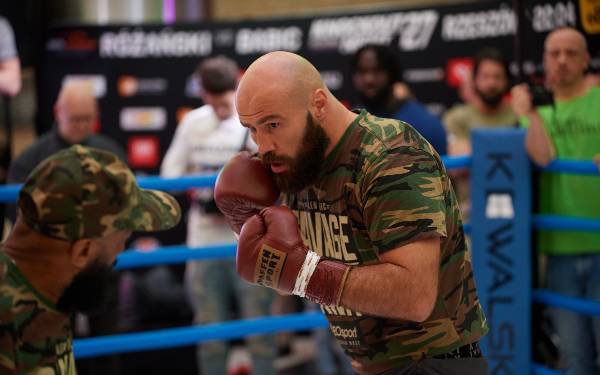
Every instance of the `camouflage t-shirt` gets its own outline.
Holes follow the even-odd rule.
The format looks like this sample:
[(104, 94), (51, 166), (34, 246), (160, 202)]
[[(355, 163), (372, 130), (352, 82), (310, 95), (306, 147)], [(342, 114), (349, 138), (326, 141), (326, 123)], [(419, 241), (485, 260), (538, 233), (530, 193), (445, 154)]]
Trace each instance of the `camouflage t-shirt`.
[(63, 374), (76, 374), (75, 363), (72, 350), (72, 333), (69, 315), (56, 310), (55, 306), (34, 289), (7, 254), (0, 250), (0, 374), (34, 374), (38, 375)]
[(476, 291), (470, 258), (455, 196), (440, 157), (423, 137), (409, 125), (401, 121), (379, 118), (362, 111), (324, 162), (317, 182), (298, 193), (285, 195), (283, 200), (297, 215), (302, 237), (308, 247), (322, 256), (354, 265), (368, 265), (380, 263), (378, 255), (415, 241), (437, 236), (441, 238), (438, 296), (433, 312), (425, 322), (420, 323), (370, 316), (342, 307), (321, 307), (329, 321), (331, 330), (349, 356), (370, 373), (378, 373), (404, 365), (409, 360), (443, 354), (480, 339), (488, 330)]

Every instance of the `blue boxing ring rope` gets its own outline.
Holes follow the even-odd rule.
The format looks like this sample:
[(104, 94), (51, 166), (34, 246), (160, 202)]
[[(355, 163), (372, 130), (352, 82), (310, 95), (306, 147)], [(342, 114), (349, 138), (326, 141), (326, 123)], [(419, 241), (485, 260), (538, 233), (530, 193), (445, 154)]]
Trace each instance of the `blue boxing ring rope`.
[(242, 338), (249, 336), (286, 331), (294, 331), (328, 327), (328, 323), (323, 314), (319, 312), (308, 312), (302, 313), (231, 321), (200, 326), (175, 328), (139, 333), (114, 335), (75, 340), (74, 345), (75, 354), (77, 358), (93, 357), (110, 354), (149, 350), (190, 345), (194, 345), (199, 342), (215, 340), (228, 340)]
[[(531, 215), (530, 178), (529, 162), (523, 147), (524, 131), (516, 129), (475, 129), (472, 134), (473, 156), (443, 157), (446, 169), (471, 168), (471, 190), (473, 206), (472, 223), (465, 223), (465, 231), (471, 234), (473, 242), (473, 261), (479, 293), (491, 330), (482, 343), (492, 373), (495, 368), (521, 374), (529, 373), (542, 375), (562, 373), (532, 362), (530, 350), (530, 307), (532, 302), (565, 309), (588, 315), (600, 315), (600, 301), (591, 301), (565, 296), (547, 291), (531, 289), (531, 255), (529, 243), (531, 230), (557, 230), (600, 231), (600, 220), (548, 215)], [(324, 328), (328, 326), (326, 319), (320, 312), (303, 313), (248, 319), (198, 326), (165, 329), (140, 333), (122, 334), (74, 340), (74, 354), (80, 358), (191, 345), (212, 340), (228, 340), (269, 333)], [(186, 261), (235, 257), (236, 244), (223, 244), (198, 248), (189, 248), (185, 246), (167, 246), (148, 253), (131, 249), (119, 255), (116, 269), (128, 269), (157, 265), (182, 263)], [(171, 191), (213, 186), (217, 175), (198, 175), (179, 178), (138, 177), (140, 187)], [(556, 160), (542, 170), (548, 172), (600, 176), (599, 166), (590, 161)], [(20, 185), (0, 185), (0, 202), (15, 202)], [(505, 202), (513, 204), (508, 212), (489, 210), (499, 200)], [(494, 295), (493, 291), (505, 288), (510, 294)], [(502, 345), (508, 339), (512, 339), (510, 346)]]

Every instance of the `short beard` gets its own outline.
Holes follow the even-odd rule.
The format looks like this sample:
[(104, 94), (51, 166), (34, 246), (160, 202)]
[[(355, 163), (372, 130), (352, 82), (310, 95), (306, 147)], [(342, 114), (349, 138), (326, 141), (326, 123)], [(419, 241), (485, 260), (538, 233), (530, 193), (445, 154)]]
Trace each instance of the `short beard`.
[(504, 95), (504, 92), (499, 92), (494, 94), (490, 94), (484, 93), (476, 87), (475, 86), (475, 91), (478, 96), (486, 106), (493, 108), (497, 108), (501, 103), (503, 99)]
[(95, 260), (91, 265), (87, 267), (74, 277), (72, 281), (63, 292), (57, 303), (57, 309), (69, 313), (78, 312), (86, 314), (94, 314), (100, 312), (106, 307), (109, 295), (111, 280), (115, 275), (112, 265), (107, 265), (100, 262), (100, 260)]
[(277, 163), (282, 163), (288, 166), (288, 170), (282, 173), (271, 173), (280, 191), (287, 193), (293, 193), (298, 192), (315, 182), (319, 174), (321, 166), (325, 157), (325, 152), (331, 141), (321, 126), (313, 120), (312, 116), (308, 113), (306, 122), (306, 126), (298, 153), (294, 158), (283, 156), (279, 156), (270, 152), (263, 155), (262, 160), (264, 164)]

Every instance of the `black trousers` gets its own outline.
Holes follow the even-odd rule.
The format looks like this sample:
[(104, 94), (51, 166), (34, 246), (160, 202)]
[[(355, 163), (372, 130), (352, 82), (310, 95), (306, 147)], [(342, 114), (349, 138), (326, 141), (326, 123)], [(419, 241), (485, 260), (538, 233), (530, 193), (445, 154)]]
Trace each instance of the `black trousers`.
[(425, 359), (409, 363), (404, 367), (388, 371), (381, 375), (488, 375), (488, 365), (485, 357), (479, 357), (477, 358), (440, 359)]

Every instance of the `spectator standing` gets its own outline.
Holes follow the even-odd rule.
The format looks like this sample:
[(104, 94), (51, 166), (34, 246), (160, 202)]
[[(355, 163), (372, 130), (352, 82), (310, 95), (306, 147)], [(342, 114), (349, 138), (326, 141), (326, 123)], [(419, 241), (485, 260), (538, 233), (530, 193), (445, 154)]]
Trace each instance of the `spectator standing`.
[[(161, 177), (177, 177), (189, 174), (216, 172), (233, 156), (241, 150), (255, 147), (249, 138), (248, 131), (241, 126), (235, 110), (235, 94), (239, 73), (238, 65), (229, 58), (220, 56), (204, 60), (198, 67), (196, 75), (201, 87), (200, 96), (205, 104), (187, 114), (179, 125), (161, 166)], [(268, 315), (273, 293), (269, 290), (244, 283), (236, 274), (234, 259), (187, 262), (185, 274), (185, 286), (194, 312), (196, 324), (216, 323), (232, 318), (232, 301), (236, 300), (242, 318)], [(235, 237), (214, 202), (212, 188), (193, 190), (191, 207), (187, 219), (187, 246), (194, 247), (235, 242)], [(198, 345), (198, 359), (202, 375), (226, 373), (227, 343), (220, 341)], [(275, 347), (271, 336), (254, 336), (247, 339), (253, 362), (254, 374), (272, 374), (275, 355)]]
[(404, 96), (400, 98), (394, 94), (395, 88), (398, 89), (398, 83), (402, 82), (400, 64), (397, 56), (388, 46), (368, 44), (357, 50), (352, 59), (352, 78), (353, 84), (359, 95), (361, 102), (360, 106), (364, 106), (371, 114), (381, 117), (396, 119), (408, 123), (413, 127), (431, 143), (439, 154), (446, 155), (447, 149), (446, 132), (440, 120), (432, 114), (417, 100)]
[[(448, 134), (448, 155), (471, 155), (470, 131), (474, 128), (490, 128), (514, 126), (518, 122), (509, 102), (503, 100), (510, 87), (510, 74), (507, 62), (500, 51), (495, 48), (486, 48), (475, 54), (472, 76), (466, 79), (472, 79), (472, 95), (468, 95), (468, 102), (454, 106), (442, 118)], [(457, 170), (451, 172), (461, 210), (463, 220), (468, 220), (471, 211), (469, 178), (467, 170)]]
[(470, 136), (470, 129), (477, 127), (485, 127), (489, 128), (514, 126), (517, 120), (509, 102), (503, 100), (510, 87), (510, 74), (507, 62), (498, 49), (494, 48), (487, 48), (480, 51), (474, 56), (473, 75), (473, 87), (475, 96), (471, 102), (457, 105), (450, 109), (443, 117), (443, 121), (448, 133), (448, 155), (463, 155), (471, 153)]
[[(521, 124), (527, 128), (526, 148), (532, 160), (539, 166), (544, 166), (556, 158), (592, 160), (600, 155), (600, 88), (586, 84), (585, 75), (590, 59), (585, 38), (580, 32), (572, 28), (560, 28), (551, 32), (545, 39), (543, 61), (547, 84), (553, 95), (554, 103), (550, 105), (533, 106), (532, 95), (527, 85), (521, 84), (512, 88), (512, 104), (515, 112), (521, 119)], [(566, 295), (600, 301), (600, 234), (580, 231), (541, 231), (538, 235), (538, 249), (540, 253), (548, 256), (546, 274), (549, 290)], [(592, 176), (541, 173), (538, 193), (540, 213), (594, 219), (600, 219), (600, 193), (598, 179)], [(600, 317), (588, 317), (563, 309), (552, 309), (551, 314), (560, 339), (560, 354), (571, 375), (598, 374), (597, 358), (600, 347)]]

